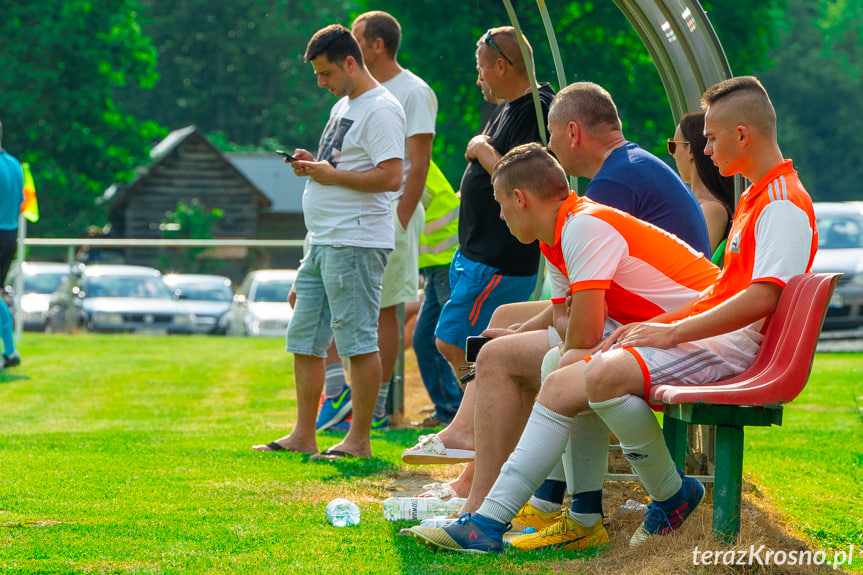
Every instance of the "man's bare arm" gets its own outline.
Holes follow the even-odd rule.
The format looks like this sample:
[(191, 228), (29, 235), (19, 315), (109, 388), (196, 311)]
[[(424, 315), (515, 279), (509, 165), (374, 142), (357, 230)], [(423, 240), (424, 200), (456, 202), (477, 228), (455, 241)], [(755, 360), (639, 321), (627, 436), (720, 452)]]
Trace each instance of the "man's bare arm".
[(670, 324), (644, 323), (633, 329), (619, 341), (622, 346), (642, 346), (666, 349), (685, 342), (698, 340), (731, 332), (751, 324), (774, 312), (783, 288), (772, 282), (756, 282), (731, 298), (712, 309), (700, 314)]
[(292, 165), (297, 175), (307, 175), (317, 182), (323, 185), (335, 185), (363, 192), (373, 193), (378, 192), (397, 191), (402, 187), (403, 167), (403, 159), (394, 158), (383, 161), (373, 168), (365, 171), (349, 171), (337, 169), (327, 162), (296, 160)]

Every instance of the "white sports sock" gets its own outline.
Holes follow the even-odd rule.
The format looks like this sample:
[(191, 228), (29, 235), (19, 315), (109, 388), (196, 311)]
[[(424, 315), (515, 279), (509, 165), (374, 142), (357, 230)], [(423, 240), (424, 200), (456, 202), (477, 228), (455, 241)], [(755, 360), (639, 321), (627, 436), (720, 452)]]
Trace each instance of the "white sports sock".
[(342, 392), (347, 385), (344, 368), (341, 362), (335, 362), (326, 366), (325, 392), (325, 397), (332, 399), (337, 398)]
[(509, 523), (525, 503), (542, 483), (558, 462), (568, 440), (573, 419), (558, 414), (535, 402), (526, 426), (517, 446), (504, 465), (490, 492), (478, 510), (479, 514), (503, 523)]
[(604, 421), (620, 442), (624, 455), (636, 471), (649, 495), (656, 501), (664, 501), (676, 493), (681, 487), (682, 483), (664, 440), (661, 428), (648, 404), (642, 398), (628, 394), (621, 397), (597, 403), (590, 402), (590, 406)]
[(608, 427), (594, 411), (585, 411), (576, 416), (571, 430), (570, 439), (562, 458), (564, 471), (566, 475), (568, 491), (571, 494), (602, 490), (603, 486), (604, 476), (608, 469), (608, 460), (610, 433)]
[(386, 403), (391, 381), (389, 381), (381, 382), (374, 410), (374, 416), (378, 418), (386, 416)]

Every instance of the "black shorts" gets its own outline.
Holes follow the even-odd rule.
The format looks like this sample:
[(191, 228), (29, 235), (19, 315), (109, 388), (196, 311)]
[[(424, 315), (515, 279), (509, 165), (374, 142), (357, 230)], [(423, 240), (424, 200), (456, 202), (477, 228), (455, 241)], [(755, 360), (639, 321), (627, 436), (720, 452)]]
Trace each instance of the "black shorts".
[(14, 230), (0, 230), (0, 281), (1, 279), (0, 288), (4, 285), (10, 266), (16, 255), (17, 249), (17, 243), (18, 229)]

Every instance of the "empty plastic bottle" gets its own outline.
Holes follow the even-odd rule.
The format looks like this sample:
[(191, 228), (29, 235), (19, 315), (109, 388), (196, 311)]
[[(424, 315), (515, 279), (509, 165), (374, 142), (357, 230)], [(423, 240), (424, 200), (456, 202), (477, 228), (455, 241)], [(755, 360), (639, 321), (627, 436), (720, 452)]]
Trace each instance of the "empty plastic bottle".
[(455, 518), (451, 518), (447, 516), (439, 516), (435, 517), (430, 517), (422, 520), (420, 526), (423, 527), (437, 528), (446, 527), (453, 524), (459, 520)]
[(328, 522), (332, 525), (336, 527), (357, 526), (360, 522), (360, 509), (355, 503), (343, 498), (338, 498), (329, 502), (326, 508), (326, 517)]
[(457, 513), (462, 507), (467, 500), (466, 498), (455, 497), (446, 502), (447, 508), (447, 514)]
[(629, 499), (621, 507), (621, 511), (628, 512), (641, 512), (646, 511), (648, 507), (646, 504), (633, 500)]
[(413, 497), (393, 497), (386, 499), (383, 503), (383, 512), (385, 518), (392, 521), (401, 520), (422, 520), (430, 517), (434, 517), (448, 514), (447, 503), (437, 498)]

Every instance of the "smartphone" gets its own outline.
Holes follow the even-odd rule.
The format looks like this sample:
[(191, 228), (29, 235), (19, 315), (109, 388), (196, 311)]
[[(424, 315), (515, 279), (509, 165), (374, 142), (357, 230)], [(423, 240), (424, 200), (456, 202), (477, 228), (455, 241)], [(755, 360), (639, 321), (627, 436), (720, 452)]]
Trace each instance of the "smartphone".
[(285, 158), (290, 162), (296, 161), (295, 157), (289, 153), (283, 150), (275, 150), (275, 153), (279, 154)]
[(481, 347), (491, 339), (490, 337), (482, 336), (468, 336), (466, 340), (466, 347), (465, 360), (470, 363), (475, 362)]

